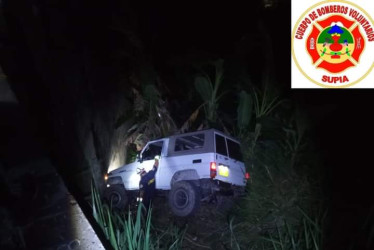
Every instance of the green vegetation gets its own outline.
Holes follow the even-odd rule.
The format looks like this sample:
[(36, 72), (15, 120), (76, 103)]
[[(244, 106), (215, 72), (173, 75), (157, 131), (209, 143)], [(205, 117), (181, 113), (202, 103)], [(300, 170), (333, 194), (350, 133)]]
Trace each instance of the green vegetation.
[(248, 169), (251, 174), (251, 181), (248, 187), (248, 195), (240, 203), (235, 212), (237, 220), (236, 231), (236, 242), (245, 249), (322, 249), (322, 237), (323, 219), (324, 215), (320, 175), (318, 171), (321, 163), (311, 141), (306, 117), (299, 112), (296, 107), (287, 107), (288, 102), (284, 100), (277, 100), (277, 97), (270, 97), (265, 91), (262, 95), (254, 91), (255, 108), (254, 126), (245, 133), (241, 132), (240, 136), (243, 144), (243, 151)]
[[(311, 129), (308, 125), (308, 117), (291, 101), (284, 98), (274, 86), (269, 76), (264, 76), (258, 86), (249, 83), (248, 79), (242, 79), (235, 84), (223, 81), (223, 59), (201, 65), (194, 79), (194, 90), (190, 87), (200, 99), (191, 103), (191, 107), (197, 107), (186, 117), (179, 130), (168, 110), (160, 90), (153, 85), (146, 85), (140, 90), (133, 90), (133, 112), (125, 122), (133, 124), (127, 133), (127, 141), (137, 144), (144, 137), (150, 139), (163, 136), (178, 130), (183, 132), (210, 127), (218, 128), (239, 138), (242, 143), (242, 151), (247, 169), (252, 177), (248, 183), (246, 196), (238, 201), (234, 207), (220, 218), (219, 236), (211, 239), (210, 246), (223, 246), (227, 249), (322, 249), (324, 221), (326, 214), (322, 197), (319, 152), (315, 149), (311, 140)], [(191, 244), (190, 238), (184, 236), (190, 232), (175, 226), (160, 229), (161, 225), (153, 223), (151, 208), (147, 215), (142, 215), (142, 209), (140, 205), (138, 211), (124, 216), (112, 211), (107, 205), (102, 205), (98, 195), (93, 191), (93, 207), (95, 217), (115, 249), (179, 249), (184, 244)], [(228, 70), (227, 75), (228, 82), (232, 78)], [(210, 248), (204, 244), (204, 248)]]
[(120, 212), (112, 210), (107, 204), (103, 204), (93, 184), (92, 187), (92, 205), (94, 217), (104, 233), (107, 239), (115, 250), (127, 249), (132, 250), (141, 250), (164, 249), (172, 250), (180, 249), (183, 242), (184, 231), (172, 225), (165, 229), (161, 230), (153, 226), (151, 221), (152, 217), (152, 208), (147, 211), (141, 202), (136, 211), (129, 211), (126, 215)]
[(217, 114), (218, 104), (219, 106), (219, 101), (223, 94), (219, 94), (219, 88), (222, 83), (223, 77), (223, 60), (217, 60), (212, 63), (215, 69), (214, 76), (214, 80), (212, 80), (210, 76), (205, 72), (201, 70), (201, 73), (195, 77), (195, 81), (194, 83), (196, 89), (203, 101), (203, 105), (205, 112), (206, 127), (213, 127), (220, 120)]

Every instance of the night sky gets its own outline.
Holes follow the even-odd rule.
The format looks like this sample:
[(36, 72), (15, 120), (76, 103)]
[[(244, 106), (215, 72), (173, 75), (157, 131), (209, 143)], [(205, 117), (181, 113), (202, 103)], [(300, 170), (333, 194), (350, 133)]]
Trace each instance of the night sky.
[[(372, 106), (374, 95), (373, 90), (332, 90), (328, 89), (318, 90), (291, 90), (290, 73), (291, 58), (290, 49), (290, 2), (280, 0), (278, 5), (270, 10), (262, 8), (259, 1), (249, 1), (245, 4), (215, 2), (204, 6), (200, 3), (193, 3), (189, 1), (168, 3), (135, 1), (128, 3), (117, 1), (102, 1), (97, 4), (72, 1), (68, 4), (63, 1), (52, 1), (48, 4), (40, 4), (40, 9), (46, 46), (79, 55), (86, 48), (96, 52), (95, 58), (100, 58), (110, 64), (112, 60), (116, 60), (115, 53), (123, 44), (123, 36), (117, 31), (120, 20), (126, 20), (131, 29), (135, 30), (146, 53), (158, 72), (167, 79), (173, 59), (179, 55), (187, 54), (228, 59), (239, 52), (235, 50), (241, 42), (257, 43), (256, 38), (261, 34), (260, 27), (266, 27), (265, 33), (271, 36), (274, 55), (273, 65), (277, 83), (285, 95), (299, 103), (315, 123), (315, 138), (324, 156), (328, 187), (326, 194), (331, 198), (332, 220), (334, 226), (330, 237), (340, 238), (351, 233), (341, 228), (341, 223), (351, 223), (354, 230), (358, 228), (369, 208), (373, 206), (373, 154), (372, 140), (374, 127)], [(2, 51), (7, 56), (2, 58), (2, 66), (5, 72), (12, 74), (14, 81), (21, 81), (33, 76), (28, 86), (18, 85), (14, 89), (16, 94), (24, 105), (25, 112), (32, 112), (28, 116), (45, 119), (45, 109), (41, 108), (47, 101), (33, 97), (34, 101), (28, 99), (26, 92), (38, 87), (36, 70), (37, 66), (33, 64), (30, 54), (36, 53), (28, 48), (29, 42), (16, 31), (23, 27), (17, 26), (15, 21), (7, 27), (9, 34), (3, 42)], [(49, 148), (50, 129), (41, 122), (36, 125), (36, 137), (41, 138), (42, 148)], [(252, 72), (259, 72), (265, 62), (257, 50), (251, 51), (252, 58), (246, 57)], [(171, 98), (175, 95), (180, 96), (178, 83), (166, 81)], [(14, 11), (5, 12), (8, 21), (14, 19)], [(265, 26), (259, 26), (258, 21), (261, 16)], [(50, 29), (50, 25), (63, 28), (58, 30)], [(20, 65), (20, 57), (24, 57), (25, 65)], [(11, 53), (3, 48), (17, 48)], [(24, 10), (20, 9), (18, 14), (23, 15)], [(13, 76), (18, 69), (19, 76)], [(8, 132), (2, 131), (4, 137)], [(104, 83), (102, 89), (106, 88)]]

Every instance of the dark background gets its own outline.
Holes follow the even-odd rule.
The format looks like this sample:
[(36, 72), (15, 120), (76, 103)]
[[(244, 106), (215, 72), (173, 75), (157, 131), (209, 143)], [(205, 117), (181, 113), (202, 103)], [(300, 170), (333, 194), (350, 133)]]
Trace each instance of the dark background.
[[(56, 129), (57, 114), (64, 113), (68, 118), (76, 103), (72, 102), (65, 102), (66, 95), (80, 93), (81, 89), (73, 90), (82, 82), (89, 81), (90, 77), (76, 78), (82, 71), (93, 75), (98, 83), (93, 87), (95, 93), (102, 93), (103, 97), (95, 96), (95, 103), (104, 103), (112, 87), (107, 84), (121, 69), (112, 62), (114, 49), (123, 46), (122, 36), (109, 27), (113, 26), (113, 16), (126, 19), (131, 29), (135, 29), (144, 46), (144, 51), (151, 56), (154, 67), (166, 76), (168, 72), (167, 62), (172, 56), (192, 52), (226, 58), (235, 53), (234, 45), (240, 42), (244, 34), (258, 33), (258, 19), (263, 20), (267, 34), (271, 36), (274, 53), (273, 63), (277, 82), (285, 95), (299, 103), (314, 122), (315, 139), (323, 155), (327, 180), (325, 190), (329, 201), (331, 213), (331, 226), (327, 232), (331, 249), (344, 249), (348, 242), (356, 240), (360, 237), (359, 230), (373, 206), (373, 150), (372, 143), (374, 127), (372, 105), (374, 94), (370, 89), (359, 90), (345, 89), (291, 90), (290, 73), (291, 58), (290, 47), (290, 16), (291, 4), (286, 1), (274, 1), (278, 4), (273, 8), (265, 10), (261, 7), (264, 1), (253, 1), (244, 4), (215, 2), (204, 6), (200, 3), (178, 2), (163, 4), (156, 1), (149, 3), (138, 1), (131, 2), (119, 1), (102, 1), (98, 3), (79, 1), (2, 1), (5, 27), (1, 34), (1, 64), (10, 84), (20, 103), (16, 109), (23, 114), (17, 119), (12, 105), (1, 103), (1, 163), (8, 167), (47, 153), (58, 162), (62, 157), (55, 152), (62, 152), (64, 158), (74, 157), (68, 151), (64, 152), (57, 142), (62, 137), (67, 137), (64, 146), (69, 145), (69, 129), (61, 130)], [(261, 70), (263, 62), (253, 50), (253, 60), (250, 64), (253, 70)], [(96, 65), (86, 69), (80, 63), (86, 60)], [(178, 85), (170, 82), (168, 88), (178, 94)], [(71, 85), (65, 85), (67, 77)], [(133, 65), (124, 65), (130, 69)], [(93, 73), (98, 69), (102, 73)], [(88, 53), (90, 58), (84, 57)], [(37, 16), (37, 22), (33, 16)]]

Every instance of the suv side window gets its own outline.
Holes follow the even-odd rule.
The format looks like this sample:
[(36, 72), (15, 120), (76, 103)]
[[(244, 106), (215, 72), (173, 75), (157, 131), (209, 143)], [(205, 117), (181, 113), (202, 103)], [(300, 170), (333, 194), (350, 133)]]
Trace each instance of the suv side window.
[(204, 135), (203, 133), (201, 134), (192, 135), (188, 136), (178, 137), (175, 142), (175, 146), (174, 151), (181, 151), (195, 149), (202, 148), (204, 145)]
[(162, 151), (163, 141), (159, 141), (152, 143), (147, 145), (147, 146), (144, 150), (142, 154), (142, 159), (145, 160), (150, 160), (154, 159), (156, 155), (158, 155), (160, 156)]
[(228, 150), (229, 152), (229, 157), (235, 159), (233, 160), (243, 161), (241, 152), (240, 145), (237, 143), (229, 139), (227, 139)]
[(217, 134), (215, 134), (216, 148), (216, 153), (226, 156), (227, 156), (227, 151), (226, 146), (225, 139), (224, 137)]

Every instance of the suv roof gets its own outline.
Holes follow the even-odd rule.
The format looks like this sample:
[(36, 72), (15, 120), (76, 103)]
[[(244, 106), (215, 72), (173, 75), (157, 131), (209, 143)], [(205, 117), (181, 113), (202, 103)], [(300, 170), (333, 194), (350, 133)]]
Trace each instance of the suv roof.
[(228, 135), (225, 133), (216, 129), (211, 128), (211, 129), (198, 130), (198, 131), (184, 133), (176, 134), (169, 136), (169, 138), (173, 137), (177, 137), (183, 135), (187, 135), (185, 136), (197, 134), (204, 132), (210, 132), (212, 131), (228, 138), (236, 142), (240, 143), (237, 139), (229, 135)]
[[(177, 134), (167, 137), (169, 139), (168, 156), (179, 156), (184, 155), (197, 154), (215, 152), (215, 139), (214, 134), (217, 134), (235, 142), (239, 144), (241, 143), (238, 140), (218, 130), (214, 129), (207, 129), (186, 133)], [(177, 146), (178, 140), (187, 141), (191, 140), (187, 137), (192, 137), (197, 136), (195, 139), (199, 140), (198, 135), (203, 135), (202, 139), (204, 143), (200, 145), (197, 144), (195, 148), (193, 148), (186, 150), (176, 150)]]

